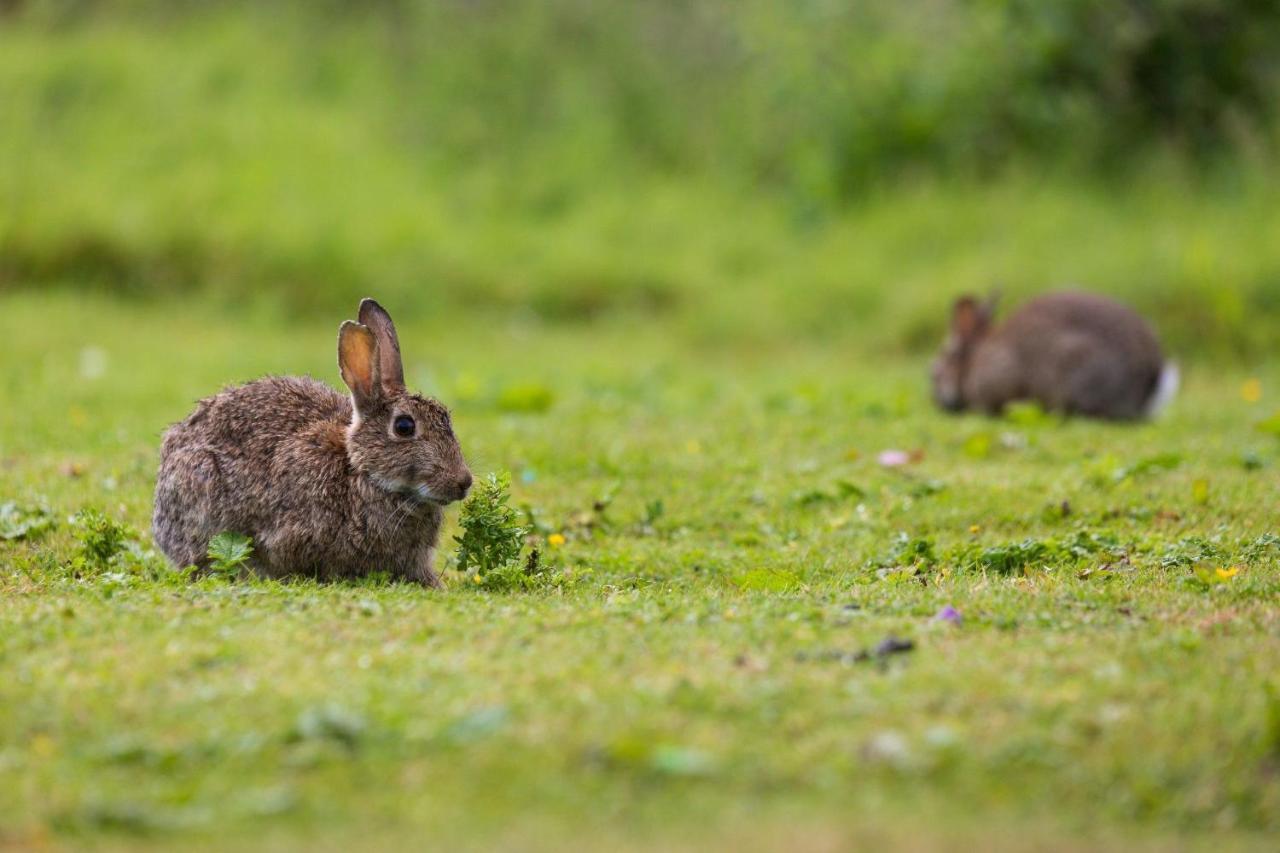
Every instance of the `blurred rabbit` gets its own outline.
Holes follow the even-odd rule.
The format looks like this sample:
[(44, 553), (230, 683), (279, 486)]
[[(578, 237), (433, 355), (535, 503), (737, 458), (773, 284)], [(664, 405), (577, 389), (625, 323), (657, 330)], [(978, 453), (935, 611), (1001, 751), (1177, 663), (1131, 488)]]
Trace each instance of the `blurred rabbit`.
[(250, 535), (254, 543), (252, 569), (268, 576), (352, 577), (380, 570), (432, 586), (441, 585), (432, 563), (444, 505), (465, 497), (472, 482), (444, 405), (406, 390), (397, 335), (389, 314), (373, 300), (362, 301), (358, 322), (343, 322), (338, 339), (338, 362), (349, 397), (311, 378), (267, 377), (202, 400), (187, 419), (171, 427), (163, 439), (153, 518), (154, 540), (176, 565), (206, 566), (208, 542), (221, 531)]
[(996, 415), (1011, 401), (1033, 400), (1049, 411), (1119, 420), (1143, 418), (1157, 413), (1176, 393), (1180, 377), (1176, 365), (1166, 361), (1151, 327), (1131, 309), (1109, 298), (1084, 292), (1068, 291), (1044, 295), (1028, 302), (997, 327), (994, 323), (995, 298), (983, 303), (968, 295), (955, 301), (949, 334), (932, 366), (933, 397), (939, 406), (952, 412), (972, 408)]

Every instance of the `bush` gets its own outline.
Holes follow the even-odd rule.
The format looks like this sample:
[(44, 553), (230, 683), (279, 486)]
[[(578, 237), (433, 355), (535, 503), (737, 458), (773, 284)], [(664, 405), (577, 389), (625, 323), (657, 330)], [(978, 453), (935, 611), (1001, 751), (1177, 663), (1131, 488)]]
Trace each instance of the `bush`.
[(509, 505), (509, 474), (492, 473), (483, 479), (462, 507), (459, 522), (463, 532), (454, 538), (459, 547), (457, 554), (457, 567), (461, 572), (473, 571), (482, 578), (491, 573), (506, 569), (517, 563), (527, 531), (519, 522), (519, 512)]

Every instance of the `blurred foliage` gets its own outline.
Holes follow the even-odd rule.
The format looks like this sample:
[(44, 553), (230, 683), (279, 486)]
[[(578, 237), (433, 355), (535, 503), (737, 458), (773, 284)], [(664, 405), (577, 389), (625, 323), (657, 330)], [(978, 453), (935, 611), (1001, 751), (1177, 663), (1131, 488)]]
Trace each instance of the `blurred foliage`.
[(1274, 48), (1280, 38), (1280, 6), (1269, 0), (1079, 0), (1047, 3), (1030, 0), (1006, 0), (1016, 34), (1032, 61), (1027, 64), (1023, 84), (1055, 101), (1049, 122), (1069, 131), (1061, 118), (1070, 115), (1072, 100), (1087, 106), (1112, 152), (1131, 151), (1152, 135), (1176, 138), (1199, 155), (1244, 141), (1243, 136), (1273, 118), (1280, 58)]
[[(800, 192), (853, 198), (874, 178), (900, 169), (985, 170), (1023, 153), (1079, 158), (1130, 155), (1153, 143), (1170, 142), (1199, 155), (1248, 143), (1267, 126), (1280, 82), (1280, 7), (1269, 0), (931, 0), (927, 3), (736, 0), (634, 3), (581, 0), (478, 2), (474, 0), (280, 3), (57, 0), (10, 2), (18, 17), (36, 29), (94, 28), (130, 22), (163, 27), (202, 25), (240, 15), (306, 53), (291, 58), (311, 99), (340, 101), (364, 80), (385, 85), (404, 144), (456, 166), (487, 157), (541, 160), (546, 145), (584, 166), (627, 165), (681, 172), (715, 170)], [(244, 80), (229, 72), (209, 89), (232, 91)], [(56, 100), (78, 95), (67, 79), (46, 94)]]
[[(937, 306), (956, 290), (1003, 284), (1015, 295), (1075, 280), (1119, 294), (1156, 315), (1177, 345), (1256, 354), (1268, 336), (1249, 321), (1280, 316), (1280, 254), (1267, 248), (1276, 208), (1269, 190), (1280, 60), (1280, 6), (1261, 0), (930, 0), (926, 2), (595, 2), (591, 0), (295, 3), (7, 0), (0, 27), (0, 288), (72, 284), (149, 295), (200, 290), (289, 312), (335, 308), (374, 290), (414, 309), (496, 310), (551, 321), (683, 317), (702, 337), (748, 339), (757, 334), (831, 335), (862, 327), (874, 346), (931, 347), (941, 327)], [(1222, 205), (1205, 203), (1202, 181), (1226, 184)], [(1242, 222), (1257, 229), (1256, 245), (1240, 246)], [(1137, 189), (1115, 198), (1116, 181)]]

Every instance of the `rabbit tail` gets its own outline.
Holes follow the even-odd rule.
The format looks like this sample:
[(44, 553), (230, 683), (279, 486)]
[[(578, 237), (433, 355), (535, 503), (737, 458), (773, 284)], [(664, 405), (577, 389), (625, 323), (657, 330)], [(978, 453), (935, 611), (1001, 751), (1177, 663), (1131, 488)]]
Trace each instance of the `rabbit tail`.
[(1180, 371), (1176, 362), (1166, 361), (1162, 367), (1154, 389), (1146, 406), (1145, 414), (1148, 418), (1158, 416), (1168, 405), (1176, 395), (1180, 385)]

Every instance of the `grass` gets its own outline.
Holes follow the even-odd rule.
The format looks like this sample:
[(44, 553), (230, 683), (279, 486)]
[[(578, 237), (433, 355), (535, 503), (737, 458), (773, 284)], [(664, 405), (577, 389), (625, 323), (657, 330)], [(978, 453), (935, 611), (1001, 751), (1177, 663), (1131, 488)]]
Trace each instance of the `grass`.
[[(382, 847), (431, 842), (442, 847), (833, 847), (1268, 848), (1280, 826), (1280, 629), (1275, 602), (1280, 589), (1275, 483), (1280, 441), (1256, 427), (1280, 408), (1280, 372), (1186, 360), (1187, 389), (1164, 421), (1138, 427), (1059, 421), (1024, 411), (1002, 421), (942, 416), (928, 405), (921, 357), (875, 355), (858, 342), (719, 340), (619, 318), (578, 325), (474, 322), (424, 311), (397, 312), (410, 383), (454, 406), (456, 429), (476, 473), (511, 471), (515, 504), (533, 507), (550, 580), (525, 593), (495, 593), (457, 582), (441, 593), (374, 579), (349, 585), (188, 579), (149, 556), (148, 522), (159, 433), (201, 394), (267, 372), (310, 373), (333, 382), (336, 316), (285, 323), (250, 311), (234, 317), (196, 301), (125, 302), (117, 298), (27, 290), (0, 301), (6, 368), (0, 376), (0, 496), (22, 508), (49, 507), (57, 526), (0, 545), (0, 841), (123, 847)], [(135, 546), (102, 565), (86, 557), (113, 535), (86, 508), (134, 529)], [(878, 464), (883, 449), (923, 452), (901, 469)], [(913, 644), (892, 654), (880, 645), (893, 636)], [(933, 618), (948, 605), (961, 613), (960, 623)]]

